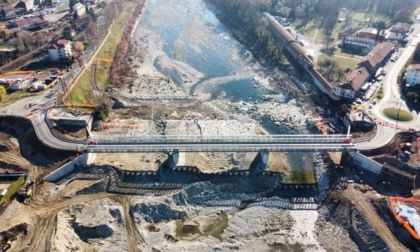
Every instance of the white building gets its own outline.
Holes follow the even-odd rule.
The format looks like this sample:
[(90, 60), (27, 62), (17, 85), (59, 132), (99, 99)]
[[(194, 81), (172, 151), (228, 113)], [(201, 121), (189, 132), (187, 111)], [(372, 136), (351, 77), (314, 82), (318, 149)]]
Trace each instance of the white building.
[(76, 12), (79, 17), (84, 15), (86, 13), (86, 9), (85, 5), (82, 4), (82, 3), (78, 3), (73, 6), (73, 10)]
[(21, 8), (25, 10), (26, 12), (30, 11), (34, 9), (34, 1), (32, 0), (21, 0), (16, 4), (15, 8)]
[(20, 90), (26, 88), (29, 84), (29, 80), (17, 80), (17, 81), (10, 85), (10, 89), (14, 91)]
[(60, 39), (60, 40), (55, 41), (52, 43), (48, 49), (49, 54), (51, 62), (52, 61), (57, 61), (69, 59), (72, 54), (71, 48), (70, 41), (64, 39)]
[(406, 83), (410, 85), (419, 85), (420, 83), (420, 64), (412, 64), (407, 67), (405, 74)]
[(361, 47), (365, 48), (372, 49), (377, 45), (377, 42), (375, 40), (371, 39), (355, 37), (349, 36), (350, 37), (345, 37), (343, 41), (343, 46), (354, 46)]

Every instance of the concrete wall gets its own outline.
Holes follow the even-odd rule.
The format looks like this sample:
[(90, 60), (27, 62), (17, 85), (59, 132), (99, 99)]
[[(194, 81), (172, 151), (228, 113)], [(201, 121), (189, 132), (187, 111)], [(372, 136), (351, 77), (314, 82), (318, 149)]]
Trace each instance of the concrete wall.
[(354, 163), (366, 170), (379, 175), (382, 169), (382, 165), (379, 163), (369, 158), (358, 152), (349, 152), (349, 154), (352, 158)]
[(78, 157), (66, 164), (59, 168), (55, 171), (46, 176), (43, 180), (49, 182), (54, 182), (71, 172), (74, 171), (77, 165), (87, 165), (88, 155), (87, 153), (83, 153), (82, 155)]

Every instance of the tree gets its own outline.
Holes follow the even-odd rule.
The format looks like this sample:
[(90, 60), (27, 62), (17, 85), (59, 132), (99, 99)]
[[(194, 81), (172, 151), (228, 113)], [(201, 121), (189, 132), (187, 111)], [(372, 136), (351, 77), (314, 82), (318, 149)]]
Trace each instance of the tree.
[(109, 109), (108, 109), (106, 104), (104, 102), (103, 104), (96, 107), (93, 113), (93, 115), (94, 119), (99, 120), (105, 121), (108, 118), (109, 114)]
[(72, 38), (72, 27), (70, 25), (66, 25), (68, 26), (64, 27), (63, 31), (63, 35), (62, 33), (64, 39), (68, 40), (72, 40), (73, 36)]
[(393, 17), (394, 21), (398, 22), (402, 22), (411, 23), (411, 18), (410, 18), (412, 11), (413, 10), (407, 9), (404, 9), (397, 11)]
[(384, 33), (386, 28), (387, 28), (387, 25), (385, 21), (381, 20), (378, 21), (373, 23), (373, 27), (377, 29), (378, 30), (377, 37), (376, 39), (378, 40), (382, 40), (383, 36)]
[(0, 29), (0, 40), (6, 40), (8, 36), (8, 34), (2, 29)]
[(6, 97), (7, 93), (6, 88), (4, 86), (0, 86), (0, 102), (4, 100), (3, 99)]
[(73, 7), (76, 3), (78, 1), (74, 0), (69, 0), (69, 2), (70, 12), (71, 12)]
[(84, 51), (84, 46), (82, 42), (78, 41), (74, 43), (73, 47), (75, 51), (80, 53), (80, 52)]

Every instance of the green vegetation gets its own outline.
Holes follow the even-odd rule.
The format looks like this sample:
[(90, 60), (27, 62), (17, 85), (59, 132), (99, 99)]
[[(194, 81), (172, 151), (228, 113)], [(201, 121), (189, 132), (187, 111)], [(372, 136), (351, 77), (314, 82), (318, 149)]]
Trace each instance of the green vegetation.
[(13, 92), (9, 94), (8, 94), (1, 99), (0, 104), (0, 105), (4, 105), (3, 106), (14, 102), (29, 96), (35, 95), (35, 93), (31, 93), (26, 91), (27, 90), (21, 90)]
[(91, 71), (90, 69), (86, 69), (83, 74), (75, 85), (76, 85), (69, 95), (68, 102), (74, 104), (86, 104), (91, 94)]
[(310, 171), (304, 170), (292, 170), (292, 172), (290, 176), (286, 179), (284, 183), (286, 184), (303, 183), (316, 183), (316, 180), (314, 176), (314, 173), (311, 169)]
[(389, 118), (397, 121), (401, 121), (405, 122), (413, 120), (413, 118), (412, 114), (408, 111), (402, 109), (396, 108), (387, 108), (382, 112)]
[(2, 102), (7, 95), (7, 92), (5, 87), (4, 86), (0, 86), (0, 102)]
[[(99, 52), (97, 58), (110, 60), (114, 59), (118, 46), (121, 42), (122, 38), (125, 28), (130, 20), (126, 17), (130, 17), (135, 8), (134, 2), (128, 2), (125, 6), (122, 12), (114, 24), (111, 29), (111, 34), (108, 38)], [(97, 84), (104, 86), (108, 84), (111, 64), (110, 62), (98, 61), (96, 66), (95, 79)]]
[(318, 57), (318, 61), (323, 61), (328, 58), (336, 62), (337, 66), (342, 69), (353, 68), (351, 69), (355, 68), (360, 61), (359, 59), (349, 57), (345, 56), (335, 55), (331, 57), (329, 57), (325, 55), (321, 55)]
[[(121, 41), (124, 30), (130, 20), (126, 18), (135, 10), (133, 2), (127, 2), (124, 7), (118, 18), (114, 23), (111, 28), (111, 34), (104, 43), (94, 60), (93, 64), (96, 64), (95, 71), (94, 75), (95, 81), (98, 85), (106, 86), (108, 83), (111, 63), (97, 60), (95, 59), (101, 59), (112, 60)], [(92, 104), (91, 93), (92, 70), (86, 70), (75, 85), (76, 85), (69, 96), (68, 102), (75, 104)]]
[(18, 180), (13, 183), (12, 184), (9, 188), (5, 195), (0, 201), (0, 206), (4, 205), (2, 204), (7, 204), (10, 200), (14, 194), (16, 194), (19, 190), (21, 186), (25, 181), (23, 177), (19, 177)]
[(375, 100), (376, 99), (378, 101), (382, 99), (384, 94), (383, 93), (383, 89), (381, 86), (379, 89), (374, 95), (371, 99), (371, 100)]

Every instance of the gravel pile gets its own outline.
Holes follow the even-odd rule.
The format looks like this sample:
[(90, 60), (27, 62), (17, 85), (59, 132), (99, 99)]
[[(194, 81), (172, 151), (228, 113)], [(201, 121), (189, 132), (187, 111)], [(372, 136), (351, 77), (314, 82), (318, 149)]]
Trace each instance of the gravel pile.
[(308, 117), (303, 107), (298, 105), (295, 99), (283, 104), (282, 103), (268, 102), (260, 103), (256, 105), (256, 109), (255, 114), (261, 117), (267, 115), (275, 122), (275, 124), (289, 127), (294, 128), (304, 128), (306, 124), (306, 121)]
[(245, 123), (235, 120), (198, 120), (198, 124), (201, 129), (201, 132), (203, 136), (210, 135), (208, 136), (215, 135), (226, 135), (224, 136), (235, 135), (239, 136), (244, 135), (255, 135), (257, 131), (257, 126), (253, 123)]
[(187, 213), (183, 211), (179, 211), (171, 208), (171, 206), (166, 203), (144, 203), (136, 204), (132, 205), (130, 210), (133, 215), (141, 215), (145, 221), (153, 223), (177, 219), (182, 219), (187, 217)]

